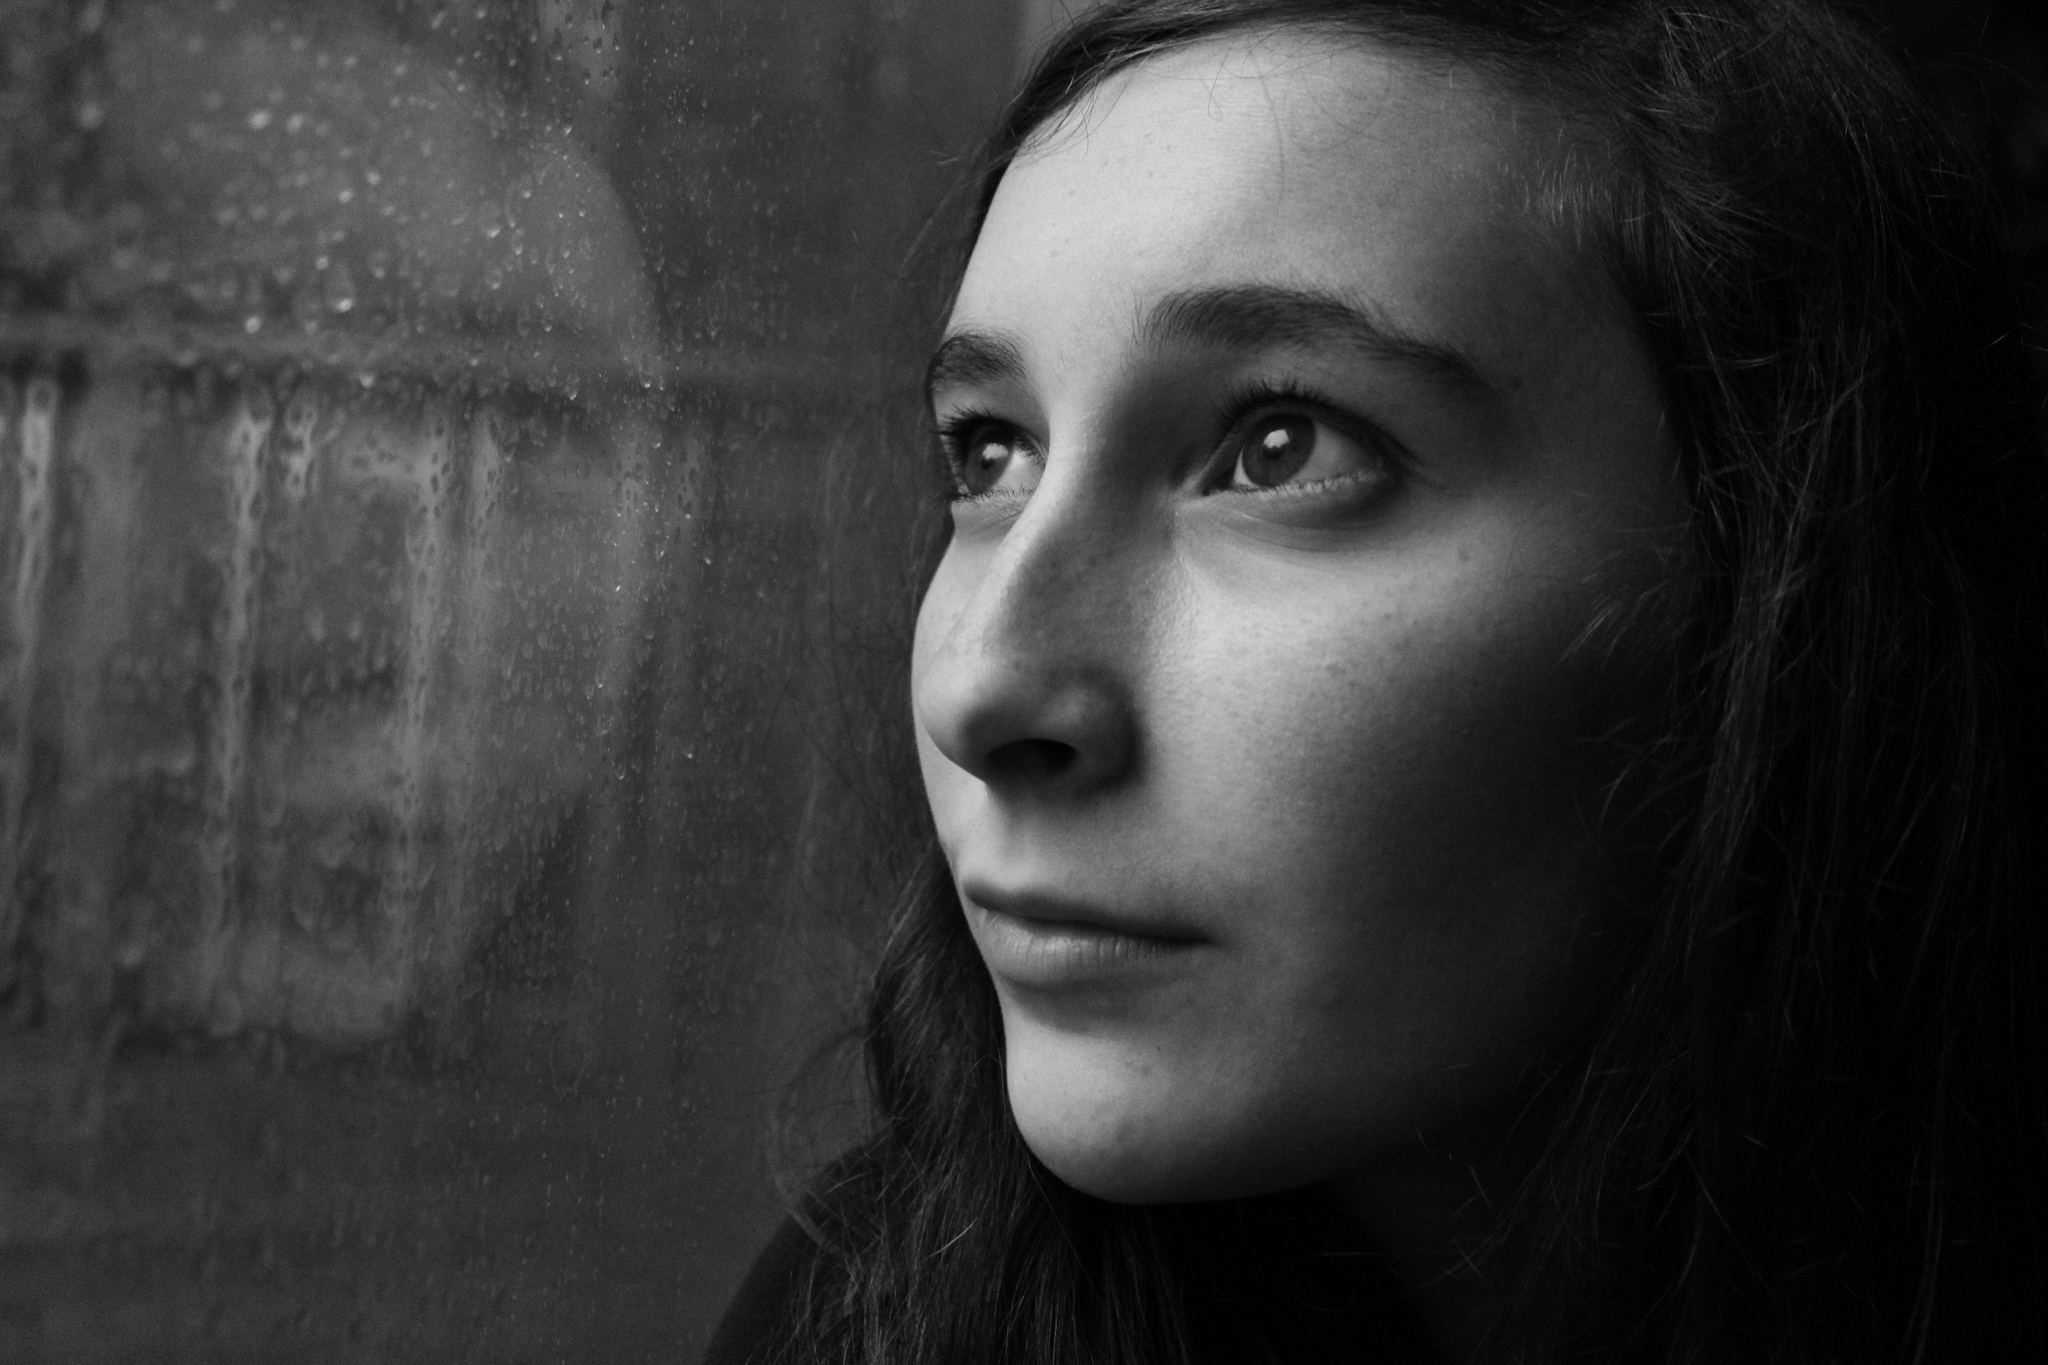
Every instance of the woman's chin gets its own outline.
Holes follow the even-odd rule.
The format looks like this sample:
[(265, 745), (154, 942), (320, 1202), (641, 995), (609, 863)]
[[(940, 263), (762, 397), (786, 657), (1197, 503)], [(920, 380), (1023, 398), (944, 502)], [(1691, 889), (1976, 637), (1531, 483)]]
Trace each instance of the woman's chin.
[[(1318, 1172), (1294, 1170), (1295, 1163), (1276, 1158), (1268, 1143), (1253, 1141), (1229, 1115), (1174, 1093), (1175, 1087), (1154, 1085), (1122, 1088), (1081, 1075), (1045, 1077), (1051, 1084), (1036, 1085), (1030, 1068), (1011, 1068), (1011, 1109), (1028, 1148), (1058, 1179), (1081, 1192), (1111, 1202), (1129, 1204), (1187, 1203), (1246, 1197), (1313, 1182)], [(1260, 1150), (1262, 1159), (1246, 1159), (1250, 1150)]]
[(1025, 1143), (1058, 1180), (1083, 1193), (1109, 1202), (1136, 1205), (1196, 1202), (1225, 1196), (1214, 1191), (1206, 1181), (1158, 1154), (1104, 1145), (1065, 1132), (1035, 1133), (1025, 1127)]

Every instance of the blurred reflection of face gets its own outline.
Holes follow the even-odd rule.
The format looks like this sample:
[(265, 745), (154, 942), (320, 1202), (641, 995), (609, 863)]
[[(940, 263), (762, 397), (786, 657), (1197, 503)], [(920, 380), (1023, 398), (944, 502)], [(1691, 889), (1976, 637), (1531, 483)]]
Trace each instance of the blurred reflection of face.
[(1140, 63), (1034, 141), (1005, 176), (975, 248), (933, 374), (933, 406), (961, 482), (952, 540), (919, 616), (913, 681), (923, 772), (941, 841), (1003, 1012), (1010, 1100), (1025, 1139), (1056, 1174), (1092, 1194), (1133, 1201), (1232, 1197), (1346, 1175), (1414, 1141), (1459, 1131), (1512, 1098), (1540, 1048), (1600, 992), (1599, 931), (1625, 910), (1620, 857), (1601, 808), (1622, 767), (1612, 734), (1653, 662), (1624, 639), (1580, 644), (1598, 614), (1655, 588), (1681, 512), (1652, 378), (1590, 270), (1533, 217), (1531, 183), (1556, 134), (1477, 79), (1362, 43), (1268, 34), (1210, 43)]

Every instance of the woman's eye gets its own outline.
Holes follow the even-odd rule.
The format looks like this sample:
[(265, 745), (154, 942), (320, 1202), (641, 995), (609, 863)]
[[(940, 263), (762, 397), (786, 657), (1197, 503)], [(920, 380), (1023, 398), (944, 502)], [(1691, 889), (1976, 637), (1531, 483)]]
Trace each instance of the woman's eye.
[(959, 493), (964, 497), (980, 497), (995, 493), (1027, 493), (1036, 486), (1042, 460), (1028, 440), (1014, 428), (994, 423), (978, 423), (954, 440), (954, 471)]
[(1236, 491), (1251, 491), (1381, 476), (1389, 472), (1390, 458), (1366, 441), (1297, 411), (1260, 415), (1241, 428), (1234, 442), (1234, 462), (1226, 488)]

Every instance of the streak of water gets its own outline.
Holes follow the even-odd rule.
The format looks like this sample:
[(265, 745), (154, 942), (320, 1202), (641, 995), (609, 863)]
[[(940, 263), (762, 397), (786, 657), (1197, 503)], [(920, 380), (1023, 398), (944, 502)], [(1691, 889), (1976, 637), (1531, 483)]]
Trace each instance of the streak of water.
[(429, 714), (436, 678), (437, 643), (442, 629), (451, 535), (448, 516), (455, 469), (451, 415), (446, 405), (437, 403), (427, 412), (426, 429), (410, 471), (412, 502), (403, 539), (409, 580), (405, 650), (400, 669), (397, 750), (398, 783), (395, 804), (398, 846), (383, 885), (380, 908), (384, 924), (394, 932), (400, 970), (410, 972), (419, 967), (416, 939), (430, 866), (424, 844), (429, 835), (429, 786), (433, 759)]
[[(51, 557), (53, 518), (51, 488), (60, 393), (54, 380), (39, 376), (30, 382), (18, 425), (18, 483), (12, 601), (15, 641), (15, 676), (11, 679), (13, 732), (8, 737), (5, 806), (0, 812), (0, 986), (9, 985), (11, 953), (23, 923), (24, 907), (20, 896), (21, 867), (32, 762), (35, 682), (42, 643), (43, 607)], [(13, 407), (6, 401), (0, 411)]]
[(227, 488), (227, 547), (213, 641), (214, 707), (202, 804), (202, 889), (198, 933), (202, 970), (218, 981), (236, 914), (235, 898), (240, 862), (239, 814), (247, 784), (259, 574), (264, 458), (275, 419), (275, 401), (267, 387), (253, 381), (245, 384), (233, 407), (223, 451), (222, 470)]
[(488, 402), (479, 402), (471, 417), (465, 487), (464, 527), (453, 591), (457, 596), (451, 664), (459, 690), (457, 713), (463, 717), (460, 742), (447, 756), (444, 837), (450, 856), (442, 860), (444, 913), (436, 919), (442, 937), (425, 955), (437, 963), (453, 960), (479, 917), (469, 902), (472, 891), (470, 873), (477, 853), (471, 844), (482, 756), (489, 744), (488, 725), (493, 712), (487, 698), (495, 678), (491, 645), (498, 628), (497, 594), (493, 590), (502, 526), (502, 495), (507, 463), (503, 437), (508, 421)]
[[(623, 464), (613, 492), (611, 590), (603, 595), (607, 610), (600, 637), (606, 642), (596, 676), (597, 718), (606, 760), (592, 795), (592, 845), (580, 894), (599, 904), (618, 899), (625, 837), (633, 817), (627, 776), (636, 759), (622, 725), (629, 715), (622, 701), (649, 653), (645, 616), (650, 607), (643, 587), (650, 570), (650, 535), (655, 509), (648, 468), (658, 437), (645, 420), (626, 419), (614, 429)], [(579, 949), (594, 970), (644, 985), (655, 982), (668, 970), (669, 945), (644, 925), (610, 921), (588, 926)], [(625, 990), (618, 999), (599, 1002), (599, 1034), (631, 1071), (660, 1065), (669, 1045), (663, 1024), (652, 1024), (619, 1001), (634, 994)]]
[(296, 504), (304, 499), (309, 491), (316, 452), (316, 431), (321, 413), (320, 403), (312, 385), (307, 383), (299, 386), (285, 407), (283, 440), (280, 453), (283, 470), (282, 491), (288, 502)]

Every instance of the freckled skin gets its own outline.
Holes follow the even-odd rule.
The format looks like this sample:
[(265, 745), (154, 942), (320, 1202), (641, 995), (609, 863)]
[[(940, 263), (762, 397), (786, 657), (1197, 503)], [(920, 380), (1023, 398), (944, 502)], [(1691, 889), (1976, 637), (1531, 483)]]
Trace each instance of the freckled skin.
[[(1111, 1199), (1141, 1202), (1231, 1197), (1350, 1176), (1481, 1122), (1515, 1099), (1535, 1055), (1600, 992), (1603, 932), (1629, 912), (1634, 863), (1598, 812), (1622, 748), (1599, 740), (1629, 715), (1654, 664), (1632, 645), (1572, 648), (1602, 605), (1652, 588), (1682, 513), (1653, 380), (1592, 271), (1528, 218), (1525, 172), (1541, 164), (1553, 134), (1469, 71), (1450, 73), (1368, 45), (1269, 35), (1207, 44), (1141, 63), (1036, 142), (1003, 179), (961, 286), (951, 328), (1000, 330), (1020, 343), (1023, 374), (936, 396), (939, 410), (972, 399), (1028, 431), (1045, 455), (1037, 487), (998, 511), (966, 506), (919, 616), (912, 681), (923, 773), (942, 844), (956, 876), (1170, 915), (1203, 937), (1181, 970), (1082, 991), (1031, 991), (997, 977), (1013, 1111), (1032, 1150), (1070, 1184)], [(1199, 485), (1188, 473), (1212, 440), (1204, 406), (1238, 374), (1278, 368), (1391, 431), (1413, 456), (1398, 488), (1337, 512), (1311, 497), (1262, 501)], [(1337, 293), (1472, 356), (1487, 392), (1457, 397), (1347, 350), (1221, 356), (1149, 340), (1138, 320), (1173, 290), (1267, 282)], [(1071, 781), (1001, 777), (989, 754), (1032, 738), (1109, 756)]]

